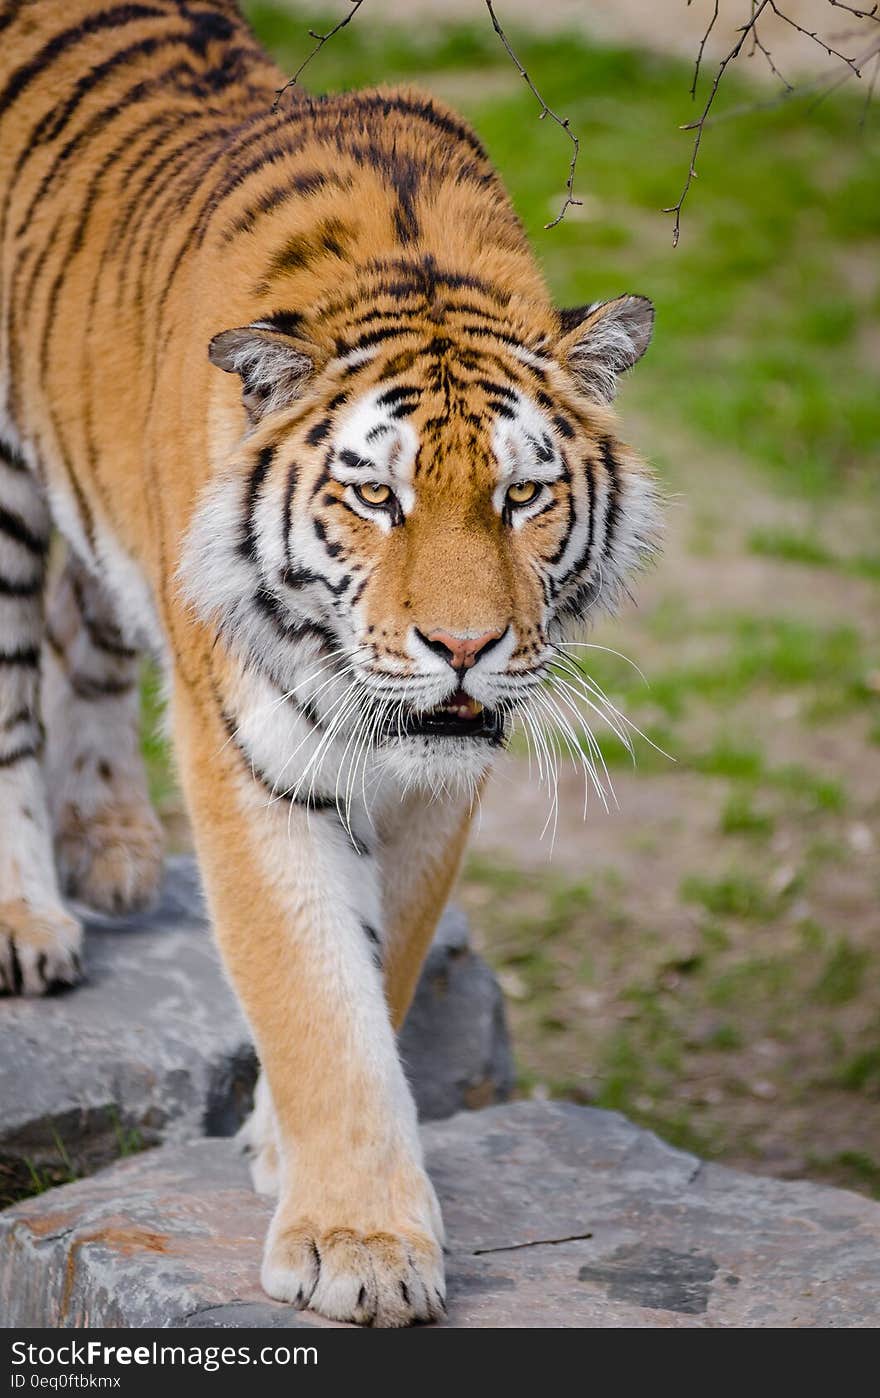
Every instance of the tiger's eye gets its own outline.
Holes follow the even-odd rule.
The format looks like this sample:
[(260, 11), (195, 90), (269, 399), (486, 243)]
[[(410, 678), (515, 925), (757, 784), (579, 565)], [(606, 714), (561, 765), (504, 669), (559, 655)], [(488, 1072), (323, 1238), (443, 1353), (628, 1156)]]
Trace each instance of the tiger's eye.
[(538, 482), (526, 480), (517, 482), (511, 485), (507, 492), (507, 501), (514, 506), (521, 506), (531, 503), (539, 493), (540, 487)]
[(385, 484), (377, 482), (369, 482), (355, 486), (355, 492), (364, 503), (371, 506), (381, 506), (387, 504), (393, 495), (390, 487)]

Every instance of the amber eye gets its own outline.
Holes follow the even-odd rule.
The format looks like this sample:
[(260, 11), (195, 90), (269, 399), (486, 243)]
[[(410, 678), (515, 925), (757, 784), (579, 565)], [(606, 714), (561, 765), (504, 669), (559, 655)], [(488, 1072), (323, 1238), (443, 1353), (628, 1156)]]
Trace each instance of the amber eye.
[(386, 505), (392, 500), (393, 494), (389, 486), (378, 482), (370, 482), (354, 486), (355, 493), (362, 502), (370, 506), (379, 507)]
[(506, 498), (508, 503), (516, 508), (532, 503), (540, 491), (540, 484), (535, 481), (526, 480), (513, 483), (508, 489)]

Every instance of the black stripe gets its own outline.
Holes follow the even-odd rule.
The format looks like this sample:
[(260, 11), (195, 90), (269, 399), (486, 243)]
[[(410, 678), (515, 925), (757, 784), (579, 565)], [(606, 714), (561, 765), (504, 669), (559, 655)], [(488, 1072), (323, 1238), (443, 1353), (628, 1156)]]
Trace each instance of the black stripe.
[(588, 502), (588, 535), (584, 548), (569, 573), (569, 579), (577, 585), (577, 591), (576, 596), (580, 594), (585, 586), (592, 587), (592, 583), (586, 584), (581, 581), (584, 574), (588, 573), (590, 567), (595, 533), (595, 517), (596, 487), (594, 467), (592, 461), (586, 460), (584, 464), (587, 484)]
[(159, 49), (187, 42), (188, 35), (184, 32), (176, 35), (144, 38), (118, 51), (101, 63), (96, 65), (77, 82), (72, 93), (43, 116), (24, 143), (10, 177), (10, 184), (14, 184), (26, 163), (37, 148), (58, 138), (75, 113), (84, 97), (92, 95), (101, 82), (117, 68), (135, 60), (148, 57)]
[(336, 340), (335, 350), (338, 355), (342, 356), (357, 350), (369, 348), (384, 341), (409, 334), (418, 333), (417, 329), (397, 322), (385, 327), (379, 327), (364, 334), (349, 342), (345, 341), (341, 337)]
[(245, 515), (241, 540), (239, 544), (239, 553), (247, 559), (256, 560), (258, 551), (255, 531), (254, 512), (256, 508), (261, 488), (272, 463), (275, 449), (271, 444), (260, 450), (249, 478), (245, 502)]
[(9, 652), (0, 651), (0, 666), (17, 667), (17, 666), (35, 668), (39, 665), (39, 650), (34, 647), (22, 647)]
[(6, 754), (0, 754), (0, 769), (8, 769), (22, 761), (39, 757), (41, 750), (40, 746), (32, 743), (26, 743)]
[(125, 645), (119, 633), (113, 635), (89, 618), (85, 617), (84, 620), (90, 641), (96, 649), (123, 661), (136, 661), (141, 653), (136, 649)]
[(138, 659), (139, 651), (124, 644), (122, 636), (117, 627), (111, 623), (98, 621), (90, 612), (80, 578), (74, 575), (73, 592), (75, 602), (90, 642), (94, 648), (124, 662)]
[(351, 450), (344, 448), (338, 452), (338, 460), (351, 469), (367, 469), (376, 470), (375, 462), (359, 456)]
[(0, 439), (0, 462), (9, 469), (18, 472), (25, 472), (29, 469), (23, 454), (6, 439)]
[(480, 378), (475, 380), (476, 386), (480, 387), (491, 398), (501, 398), (506, 400), (511, 403), (516, 403), (518, 400), (518, 396), (515, 390), (508, 385), (498, 383)]
[(363, 577), (349, 600), (349, 606), (353, 608), (358, 604), (368, 583), (371, 575), (367, 572)]
[(324, 417), (312, 425), (306, 435), (306, 440), (309, 445), (316, 446), (326, 439), (331, 427), (331, 419)]
[(24, 722), (35, 721), (34, 715), (31, 709), (27, 706), (23, 706), (5, 720), (2, 725), (2, 730), (7, 733), (11, 731), (20, 724)]
[(265, 315), (260, 315), (260, 321), (269, 324), (280, 333), (294, 337), (301, 333), (304, 319), (300, 313), (289, 310), (278, 310)]
[(268, 214), (285, 203), (290, 199), (290, 187), (286, 184), (273, 186), (260, 194), (255, 205), (239, 216), (223, 230), (222, 237), (225, 242), (233, 242), (238, 235), (251, 232), (259, 217)]
[(609, 477), (609, 496), (605, 519), (605, 534), (603, 550), (605, 556), (611, 555), (620, 509), (620, 493), (619, 468), (614, 452), (613, 444), (610, 439), (604, 438), (601, 443), (602, 460)]
[(318, 813), (336, 809), (335, 799), (320, 797), (313, 794), (302, 797), (293, 797), (293, 789), (279, 789), (277, 780), (273, 782), (267, 774), (257, 766), (239, 738), (236, 719), (223, 706), (218, 695), (216, 695), (222, 721), (225, 727), (230, 741), (250, 774), (269, 794), (271, 798), (284, 801)]
[(22, 970), (15, 938), (11, 937), (9, 943), (12, 966), (12, 979), (13, 993), (17, 995), (21, 993), (23, 982)]
[[(444, 112), (439, 112), (431, 100), (374, 94), (357, 93), (352, 97), (346, 94), (335, 100), (346, 110), (360, 114), (366, 111), (379, 111), (386, 116), (393, 112), (418, 118), (469, 146), (475, 153), (488, 163), (487, 153), (474, 132), (461, 121)], [(336, 129), (343, 137), (347, 128), (344, 124)]]
[[(252, 599), (254, 605), (264, 616), (272, 622), (287, 641), (294, 643), (309, 639), (318, 641), (329, 648), (334, 649), (339, 645), (338, 640), (328, 628), (312, 620), (295, 622), (288, 614), (282, 601), (264, 586), (255, 592)], [(294, 581), (291, 586), (301, 585), (307, 582), (317, 582), (321, 580), (315, 575), (310, 575)]]
[(33, 554), (42, 558), (48, 547), (48, 539), (35, 534), (18, 515), (0, 506), (0, 531), (12, 538)]
[(120, 697), (131, 692), (135, 686), (134, 680), (103, 679), (72, 673), (68, 675), (68, 681), (74, 693), (81, 699), (89, 701)]
[(20, 238), (28, 231), (37, 208), (46, 195), (62, 168), (78, 150), (103, 132), (106, 127), (123, 116), (158, 89), (163, 88), (173, 76), (187, 65), (179, 64), (177, 68), (163, 73), (159, 78), (144, 78), (124, 93), (116, 96), (112, 102), (92, 115), (82, 128), (58, 151), (41, 181), (16, 229), (16, 236)]
[(562, 436), (570, 440), (574, 438), (576, 434), (575, 429), (569, 420), (563, 414), (557, 414), (553, 419), (554, 424)]
[(13, 72), (0, 96), (0, 115), (16, 100), (30, 83), (37, 78), (45, 78), (48, 70), (68, 49), (90, 38), (93, 34), (105, 29), (124, 26), (137, 20), (155, 18), (169, 20), (168, 11), (141, 4), (126, 4), (89, 16), (79, 24), (58, 33), (28, 62), (22, 65)]
[(16, 598), (28, 598), (37, 596), (43, 591), (44, 581), (42, 573), (36, 578), (26, 582), (19, 582), (0, 576), (0, 596)]
[(6, 0), (0, 12), (0, 33), (17, 19), (19, 13), (28, 0)]
[[(135, 172), (141, 177), (138, 184), (123, 183), (126, 202), (121, 218), (117, 220), (112, 233), (112, 241), (108, 241), (107, 248), (118, 249), (125, 265), (127, 250), (146, 226), (147, 216), (159, 202), (182, 168), (191, 177), (194, 169), (187, 158), (196, 147), (214, 138), (221, 140), (228, 134), (229, 128), (213, 126), (178, 143), (169, 150), (162, 150), (158, 162), (146, 168), (140, 160)], [(163, 227), (162, 213), (169, 207), (169, 198), (156, 216)], [(170, 137), (179, 136), (179, 121)], [(153, 151), (149, 149), (144, 154), (144, 159)], [(216, 161), (216, 154), (212, 152), (210, 158)]]
[(378, 933), (375, 928), (363, 920), (360, 925), (366, 938), (371, 944), (373, 959), (378, 969), (382, 969), (382, 944)]

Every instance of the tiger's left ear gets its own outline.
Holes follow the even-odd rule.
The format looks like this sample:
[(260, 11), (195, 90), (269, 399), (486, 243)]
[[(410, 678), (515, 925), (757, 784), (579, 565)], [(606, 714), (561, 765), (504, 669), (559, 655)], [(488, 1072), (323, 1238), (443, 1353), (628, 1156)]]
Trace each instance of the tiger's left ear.
[(242, 400), (252, 424), (256, 424), (268, 413), (291, 404), (302, 395), (315, 370), (315, 358), (307, 351), (311, 347), (276, 328), (271, 322), (256, 322), (250, 325), (221, 332), (210, 341), (209, 356), (211, 363), (227, 372), (239, 374), (242, 382)]
[(637, 295), (623, 295), (612, 300), (559, 311), (561, 338), (556, 345), (556, 354), (586, 395), (605, 403), (611, 402), (615, 396), (617, 376), (633, 366), (647, 349), (653, 331), (654, 307), (650, 299)]

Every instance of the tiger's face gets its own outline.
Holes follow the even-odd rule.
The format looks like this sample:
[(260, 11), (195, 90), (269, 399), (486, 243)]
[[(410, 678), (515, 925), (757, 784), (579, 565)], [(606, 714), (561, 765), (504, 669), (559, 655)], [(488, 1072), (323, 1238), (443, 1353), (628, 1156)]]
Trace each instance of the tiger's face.
[[(304, 391), (302, 380), (313, 373), (300, 348), (268, 321), (223, 334), (211, 344), (214, 363), (240, 374), (253, 426), (246, 443), (252, 463), (243, 486), (239, 552), (256, 572), (263, 609), (270, 609), (277, 628), (270, 645), (283, 648), (286, 627), (292, 655), (304, 628), (323, 636), (312, 685), (299, 668), (297, 681), (319, 711), (327, 704), (342, 733), (365, 733), (386, 768), (406, 782), (477, 781), (506, 737), (513, 717), (537, 696), (567, 632), (578, 628), (598, 604), (612, 602), (626, 575), (652, 546), (657, 512), (648, 476), (619, 440), (607, 404), (617, 374), (640, 357), (650, 338), (652, 309), (642, 298), (624, 298), (562, 317), (556, 346), (495, 338), (490, 346), (447, 325), (408, 335), (377, 351), (356, 348), (329, 361)], [(273, 662), (279, 686), (293, 683), (294, 668)]]

